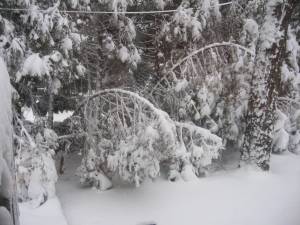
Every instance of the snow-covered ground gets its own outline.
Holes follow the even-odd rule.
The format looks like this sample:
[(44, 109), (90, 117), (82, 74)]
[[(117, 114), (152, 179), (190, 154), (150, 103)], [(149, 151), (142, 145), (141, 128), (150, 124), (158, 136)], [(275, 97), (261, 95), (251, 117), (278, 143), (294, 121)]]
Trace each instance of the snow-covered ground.
[[(62, 122), (66, 119), (72, 116), (73, 115), (73, 111), (64, 111), (62, 112), (54, 113), (53, 117), (53, 121), (56, 122)], [(23, 116), (25, 120), (33, 123), (35, 119), (35, 116), (32, 109), (33, 108), (23, 107)]]
[(20, 212), (20, 218), (21, 224), (19, 225), (69, 225), (66, 221), (65, 217), (63, 214), (59, 200), (56, 198), (54, 198), (50, 199), (44, 204), (40, 207), (34, 209), (30, 203), (25, 203), (19, 204)]
[[(208, 177), (189, 182), (180, 182), (172, 183), (162, 179), (154, 182), (149, 182), (136, 189), (125, 185), (114, 187), (111, 191), (99, 192), (79, 185), (76, 177), (70, 175), (71, 169), (67, 170), (65, 176), (61, 178), (58, 184), (58, 194), (69, 225), (137, 225), (146, 224), (169, 225), (286, 225), (300, 225), (300, 156), (285, 153), (284, 155), (276, 155), (272, 156), (271, 171), (267, 173), (248, 168), (236, 169), (229, 169), (212, 174)], [(73, 167), (77, 166), (73, 156), (69, 156), (67, 164), (73, 161)], [(52, 224), (59, 225), (54, 222)]]

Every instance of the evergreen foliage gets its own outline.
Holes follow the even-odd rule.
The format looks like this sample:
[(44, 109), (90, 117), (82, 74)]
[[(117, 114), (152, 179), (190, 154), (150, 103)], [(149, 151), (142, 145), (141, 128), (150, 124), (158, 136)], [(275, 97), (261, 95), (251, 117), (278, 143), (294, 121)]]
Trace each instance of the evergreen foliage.
[[(58, 152), (62, 153), (61, 172), (63, 165), (63, 156), (71, 151), (82, 153), (82, 162), (77, 172), (81, 181), (102, 190), (112, 188), (115, 177), (138, 186), (146, 179), (154, 179), (166, 171), (171, 182), (180, 179), (188, 180), (203, 176), (217, 164), (220, 156), (226, 154), (226, 149), (233, 148), (240, 152), (240, 165), (249, 163), (268, 171), (272, 152), (279, 154), (287, 150), (298, 154), (300, 150), (300, 73), (299, 69), (300, 55), (299, 2), (295, 0), (269, 0), (233, 1), (229, 4), (219, 5), (228, 1), (208, 0), (145, 0), (65, 0), (57, 1), (5, 0), (0, 2), (0, 7), (27, 9), (11, 11), (0, 10), (0, 54), (5, 60), (14, 90), (13, 95), (14, 122), (18, 189), (19, 199), (23, 201), (33, 201), (39, 206), (55, 193), (54, 187), (57, 177), (53, 159)], [(72, 110), (73, 116), (60, 123), (54, 121), (54, 112)], [(143, 14), (126, 14), (126, 12), (165, 10), (176, 10), (171, 13)], [(27, 122), (23, 112), (29, 108), (33, 112), (34, 120)], [(97, 11), (114, 12), (109, 14), (75, 13), (78, 11)], [(69, 14), (64, 10), (73, 10)]]

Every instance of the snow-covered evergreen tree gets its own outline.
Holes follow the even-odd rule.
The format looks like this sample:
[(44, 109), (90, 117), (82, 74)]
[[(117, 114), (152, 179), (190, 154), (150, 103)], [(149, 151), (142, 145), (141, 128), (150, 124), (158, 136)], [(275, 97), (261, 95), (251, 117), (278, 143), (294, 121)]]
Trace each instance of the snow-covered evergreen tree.
[[(5, 1), (0, 3), (1, 7), (14, 8), (21, 8), (25, 10), (7, 12), (1, 10), (0, 19), (1, 28), (0, 33), (1, 40), (0, 53), (4, 58), (8, 67), (12, 84), (15, 90), (14, 99), (14, 110), (18, 119), (15, 124), (17, 155), (16, 159), (17, 167), (18, 191), (19, 199), (23, 201), (32, 200), (36, 201), (37, 205), (41, 204), (55, 193), (56, 171), (53, 159), (54, 151), (57, 147), (57, 136), (51, 128), (53, 127), (53, 114), (55, 101), (54, 97), (58, 94), (63, 86), (74, 80), (81, 75), (76, 69), (78, 65), (78, 61), (74, 55), (79, 48), (81, 38), (76, 29), (66, 15), (59, 12), (59, 2), (55, 1), (41, 1)], [(23, 126), (22, 118), (23, 107), (30, 107), (35, 115), (36, 120), (28, 127)], [(44, 116), (42, 124), (39, 117)]]
[[(78, 61), (74, 54), (78, 49), (81, 39), (76, 29), (64, 14), (60, 13), (59, 8), (59, 2), (53, 1), (41, 1), (36, 2), (26, 1), (21, 1), (13, 2), (9, 1), (2, 3), (2, 6), (10, 8), (22, 8), (27, 10), (17, 12), (4, 12), (1, 17), (1, 21), (3, 29), (0, 35), (3, 43), (1, 45), (1, 53), (7, 62), (12, 82), (20, 97), (20, 101), (24, 105), (32, 107), (34, 112), (43, 116), (48, 113), (48, 123), (52, 127), (53, 119), (54, 97), (65, 84), (75, 79), (81, 75), (76, 69), (78, 65)], [(36, 89), (39, 85), (39, 91)], [(13, 20), (10, 18), (18, 18)], [(46, 100), (48, 104), (45, 104)]]
[[(24, 9), (11, 11), (0, 10), (0, 55), (5, 59), (14, 89), (15, 135), (17, 154), (17, 173), (19, 197), (22, 201), (32, 201), (38, 206), (54, 195), (54, 187), (57, 177), (52, 157), (58, 149), (63, 149), (58, 143), (66, 142), (66, 148), (83, 153), (82, 163), (78, 171), (81, 181), (102, 190), (110, 189), (115, 177), (138, 186), (146, 179), (155, 179), (163, 169), (167, 168), (169, 180), (182, 179), (187, 180), (204, 175), (214, 161), (218, 158), (223, 147), (232, 148), (241, 147), (241, 162), (253, 162), (264, 170), (268, 170), (271, 151), (278, 154), (284, 151), (299, 152), (300, 147), (299, 112), (300, 81), (299, 74), (299, 4), (296, 0), (234, 1), (220, 4), (218, 0), (193, 1), (151, 0), (142, 1), (128, 0), (59, 0), (27, 0), (11, 1), (5, 0), (0, 2), (0, 7)], [(56, 127), (53, 123), (54, 110), (77, 109), (65, 128), (63, 122)], [(23, 121), (22, 112), (28, 108), (35, 114), (35, 121)], [(160, 10), (171, 9), (167, 12), (155, 12), (138, 14), (129, 12)], [(59, 138), (54, 129), (63, 136)], [(74, 142), (79, 142), (75, 149)], [(95, 10), (103, 12), (95, 14)]]
[(42, 204), (50, 198), (55, 196), (55, 184), (57, 180), (57, 175), (55, 165), (53, 158), (55, 153), (55, 149), (58, 147), (57, 136), (55, 132), (47, 127), (47, 118), (40, 118), (33, 124), (24, 125), (22, 121), (15, 114), (15, 131), (16, 153), (16, 168), (17, 176), (16, 174), (18, 195), (19, 201), (31, 201), (36, 207)]
[[(261, 9), (263, 9), (263, 14), (259, 29), (259, 36), (256, 51), (251, 88), (251, 92), (248, 106), (245, 136), (241, 156), (243, 161), (254, 161), (258, 166), (264, 170), (269, 170), (270, 155), (273, 143), (273, 149), (277, 151), (283, 147), (280, 145), (287, 145), (277, 138), (274, 142), (272, 141), (272, 137), (274, 129), (275, 115), (278, 103), (278, 96), (284, 95), (284, 81), (282, 78), (282, 70), (285, 66), (287, 48), (288, 32), (293, 12), (297, 4), (297, 1), (267, 1), (266, 3), (262, 2)], [(283, 132), (282, 130), (274, 132)]]

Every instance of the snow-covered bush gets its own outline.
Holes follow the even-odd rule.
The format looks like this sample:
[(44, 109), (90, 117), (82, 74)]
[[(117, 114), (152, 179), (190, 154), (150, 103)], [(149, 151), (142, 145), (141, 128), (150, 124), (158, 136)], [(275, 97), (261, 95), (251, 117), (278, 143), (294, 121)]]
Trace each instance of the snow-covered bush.
[(214, 159), (216, 159), (220, 156), (220, 152), (223, 148), (222, 139), (219, 137), (213, 134), (208, 130), (200, 127), (192, 123), (180, 122), (175, 123), (181, 131), (178, 134), (188, 153), (188, 162), (190, 162), (194, 169), (195, 175), (199, 176), (203, 175), (206, 171), (207, 167), (211, 165)]
[[(88, 108), (86, 117), (87, 124), (86, 124), (88, 136), (87, 138), (88, 148), (79, 170), (79, 174), (83, 181), (87, 181), (93, 184), (96, 184), (95, 172), (97, 171), (111, 179), (116, 174), (123, 180), (131, 182), (138, 186), (146, 178), (154, 178), (159, 175), (160, 162), (167, 159), (172, 156), (176, 144), (176, 131), (175, 126), (168, 117), (167, 114), (154, 107), (150, 102), (134, 93), (121, 90), (112, 90), (103, 91), (99, 96), (99, 98), (95, 98), (88, 102)], [(124, 102), (116, 107), (115, 102)], [(108, 101), (98, 101), (105, 98)], [(103, 187), (94, 185), (101, 189)]]
[(292, 132), (289, 137), (289, 143), (288, 147), (289, 151), (293, 152), (294, 153), (299, 154), (300, 152), (300, 131), (298, 130), (296, 131), (292, 131)]
[[(87, 147), (78, 174), (83, 182), (88, 183), (102, 190), (110, 187), (107, 178), (111, 179), (115, 176), (119, 177), (123, 180), (134, 184), (138, 186), (146, 179), (153, 179), (160, 175), (162, 163), (169, 171), (169, 180), (175, 180), (181, 177), (186, 180), (193, 175), (194, 177), (199, 176), (203, 173), (205, 168), (212, 163), (212, 160), (217, 158), (222, 148), (222, 142), (220, 138), (212, 134), (207, 130), (188, 123), (177, 123), (171, 120), (168, 114), (152, 105), (148, 100), (132, 92), (116, 89), (112, 89), (99, 92), (86, 101), (85, 112), (87, 135)], [(203, 150), (196, 152), (196, 148)]]
[(289, 134), (287, 130), (286, 131), (289, 122), (288, 118), (284, 113), (279, 110), (277, 110), (277, 116), (274, 128), (273, 140), (272, 147), (272, 152), (277, 153), (281, 153), (287, 150), (288, 148), (289, 138)]
[(299, 154), (300, 152), (300, 110), (296, 110), (293, 116), (291, 116), (291, 121), (292, 121), (289, 134), (290, 133), (288, 146), (288, 150), (291, 152)]
[(49, 198), (53, 197), (55, 194), (55, 184), (57, 180), (57, 175), (55, 165), (53, 158), (55, 150), (58, 146), (57, 141), (57, 136), (55, 132), (47, 127), (45, 118), (40, 118), (36, 119), (35, 123), (26, 125), (15, 115), (15, 136), (16, 156), (15, 160), (16, 164), (16, 171), (17, 183), (18, 197), (20, 201), (32, 201), (35, 206), (38, 206), (42, 204)]
[[(100, 153), (95, 151), (94, 149), (90, 149), (84, 154), (86, 154), (83, 160), (82, 161), (81, 165), (77, 170), (77, 175), (80, 176), (80, 182), (83, 184), (88, 184), (98, 189), (99, 190), (106, 190), (112, 187), (112, 184), (110, 180), (101, 169), (101, 162), (103, 162), (103, 160), (101, 160), (100, 156), (96, 155)], [(101, 151), (100, 154), (102, 153)]]

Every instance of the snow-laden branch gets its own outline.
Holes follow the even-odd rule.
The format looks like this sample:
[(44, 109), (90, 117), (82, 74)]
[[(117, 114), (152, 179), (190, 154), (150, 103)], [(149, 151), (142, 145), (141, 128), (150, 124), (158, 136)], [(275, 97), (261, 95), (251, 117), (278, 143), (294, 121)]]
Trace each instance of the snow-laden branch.
[[(100, 91), (90, 96), (80, 104), (82, 105), (95, 98), (101, 96), (101, 95), (110, 93), (125, 94), (132, 97), (137, 100), (141, 103), (149, 107), (151, 110), (157, 117), (162, 125), (161, 127), (164, 131), (165, 132), (170, 134), (172, 129), (174, 129), (174, 125), (178, 127), (186, 128), (192, 132), (195, 132), (199, 134), (206, 140), (211, 140), (215, 143), (212, 144), (218, 149), (222, 148), (222, 139), (216, 135), (211, 133), (209, 130), (205, 129), (189, 123), (187, 123), (172, 121), (167, 113), (157, 108), (148, 100), (144, 98), (133, 92), (121, 89), (107, 89)], [(173, 137), (174, 144), (176, 141), (176, 137)], [(170, 129), (169, 131), (167, 130)]]
[[(69, 139), (75, 138), (86, 137), (88, 135), (87, 132), (82, 132), (80, 133), (74, 133), (66, 135), (59, 136), (58, 139), (58, 140)], [(92, 134), (94, 135), (98, 134), (98, 132), (96, 133), (96, 132)]]
[(300, 102), (294, 99), (289, 98), (285, 97), (278, 97), (278, 100), (281, 101), (289, 102), (297, 105), (300, 106)]
[(187, 60), (192, 57), (196, 55), (201, 52), (204, 52), (206, 50), (217, 47), (226, 46), (230, 46), (238, 48), (243, 50), (253, 56), (256, 54), (251, 50), (241, 45), (235, 43), (229, 42), (223, 42), (221, 43), (215, 43), (208, 45), (205, 46), (199, 49), (194, 51), (190, 54), (185, 57), (177, 62), (170, 70), (171, 71), (173, 71), (175, 69)]
[(180, 127), (181, 128), (185, 128), (189, 130), (191, 132), (196, 132), (196, 133), (201, 135), (204, 140), (210, 140), (214, 142), (213, 144), (218, 150), (222, 148), (223, 144), (222, 143), (222, 139), (218, 136), (214, 134), (213, 134), (208, 130), (190, 123), (182, 122), (175, 122), (176, 126)]
[(226, 46), (229, 46), (237, 48), (242, 50), (253, 56), (255, 55), (255, 52), (254, 52), (250, 49), (238, 44), (230, 42), (223, 42), (219, 43), (213, 43), (205, 46), (201, 48), (194, 51), (185, 57), (181, 59), (175, 64), (172, 67), (163, 78), (161, 78), (159, 82), (155, 85), (151, 91), (151, 96), (153, 93), (163, 80), (168, 80), (167, 77), (167, 76), (171, 76), (171, 80), (172, 78), (174, 82), (175, 81), (177, 80), (174, 70), (177, 68), (183, 63), (194, 56), (201, 52), (203, 52), (210, 49), (215, 48)]
[(168, 116), (169, 115), (165, 112), (157, 108), (148, 100), (142, 97), (136, 93), (129, 91), (121, 89), (113, 88), (115, 89), (105, 89), (97, 92), (89, 96), (79, 104), (79, 107), (81, 107), (89, 101), (95, 98), (105, 94), (114, 93), (119, 94), (117, 93), (125, 94), (132, 97), (150, 108), (158, 117), (164, 116)]
[(36, 144), (27, 130), (24, 126), (22, 121), (21, 120), (16, 114), (15, 112), (14, 114), (14, 118), (15, 116), (16, 121), (19, 125), (21, 130), (21, 133), (23, 133), (27, 139), (31, 148), (36, 148)]
[[(88, 138), (86, 140), (89, 148), (87, 148), (78, 173), (83, 183), (91, 183), (100, 190), (105, 190), (111, 187), (111, 174), (118, 173), (122, 179), (134, 183), (137, 187), (147, 177), (152, 179), (159, 175), (160, 167), (160, 162), (168, 159), (172, 162), (177, 159), (176, 150), (178, 143), (175, 123), (172, 121), (167, 113), (155, 107), (151, 102), (135, 93), (130, 91), (119, 89), (105, 89), (86, 97), (86, 98), (80, 105), (81, 108), (88, 108), (85, 113), (87, 120), (86, 133)], [(94, 138), (95, 134), (100, 136), (100, 138)], [(107, 113), (107, 117), (102, 115)], [(101, 168), (97, 167), (101, 164)], [(108, 101), (103, 100), (107, 98)]]
[(218, 6), (222, 6), (234, 4), (233, 3), (231, 0), (230, 2), (220, 3), (219, 2)]
[(129, 96), (141, 103), (149, 108), (158, 119), (160, 124), (160, 127), (164, 134), (166, 134), (171, 141), (172, 143), (176, 143), (176, 135), (174, 135), (175, 126), (173, 122), (170, 118), (168, 114), (162, 110), (161, 110), (157, 108), (148, 100), (143, 97), (142, 97), (136, 93), (129, 91), (121, 89), (113, 88), (115, 89), (107, 89), (99, 91), (87, 97), (84, 101), (80, 103), (79, 108), (80, 108), (93, 99), (103, 95), (108, 94), (114, 93), (115, 94), (124, 94)]
[[(217, 158), (223, 146), (221, 138), (211, 133), (210, 131), (192, 124), (173, 121), (166, 112), (156, 107), (148, 100), (134, 92), (121, 89), (106, 89), (93, 94), (89, 96), (80, 104), (80, 108), (88, 108), (85, 113), (88, 113), (87, 118), (87, 133), (82, 135), (87, 135), (88, 148), (78, 171), (82, 181), (91, 183), (100, 190), (105, 190), (111, 186), (111, 181), (106, 187), (107, 180), (111, 179), (113, 173), (118, 173), (122, 179), (134, 183), (137, 187), (147, 177), (153, 179), (159, 175), (160, 169), (160, 163), (164, 162), (170, 170), (169, 178), (173, 180), (174, 174), (184, 173), (181, 166), (183, 163), (187, 166), (194, 167), (194, 175), (199, 175), (204, 168), (212, 163), (212, 160)], [(184, 141), (183, 137), (187, 137), (188, 143)], [(99, 116), (107, 113), (109, 116)], [(68, 139), (72, 135), (63, 137)], [(100, 137), (93, 137), (100, 134)], [(97, 165), (101, 165), (100, 170)]]

